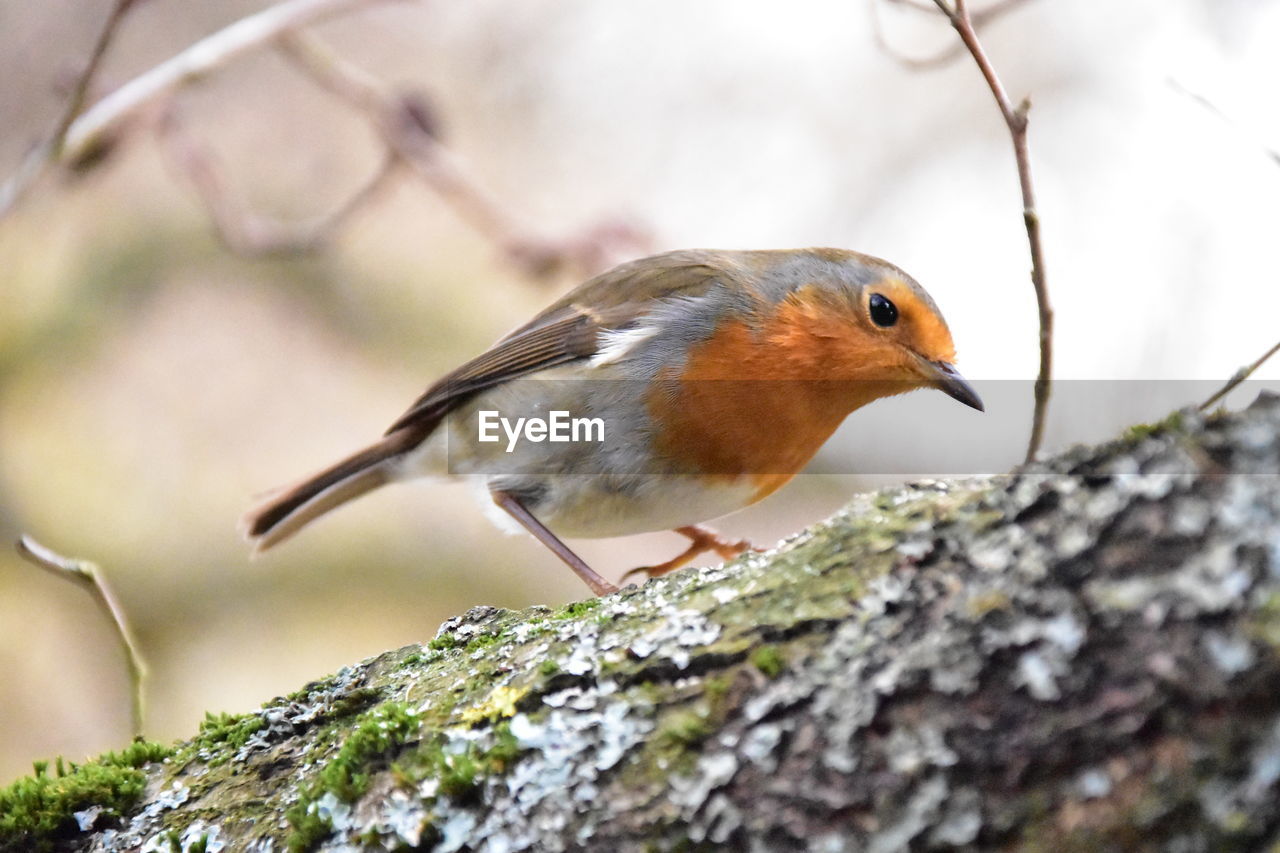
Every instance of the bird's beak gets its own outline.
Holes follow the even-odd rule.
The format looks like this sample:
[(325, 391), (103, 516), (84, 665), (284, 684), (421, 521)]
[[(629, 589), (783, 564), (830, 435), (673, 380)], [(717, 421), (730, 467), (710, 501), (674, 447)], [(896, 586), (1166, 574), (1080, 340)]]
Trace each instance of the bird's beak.
[(933, 387), (944, 392), (956, 400), (979, 411), (985, 411), (984, 405), (980, 397), (974, 388), (956, 369), (953, 365), (947, 362), (922, 360), (926, 374), (932, 382)]

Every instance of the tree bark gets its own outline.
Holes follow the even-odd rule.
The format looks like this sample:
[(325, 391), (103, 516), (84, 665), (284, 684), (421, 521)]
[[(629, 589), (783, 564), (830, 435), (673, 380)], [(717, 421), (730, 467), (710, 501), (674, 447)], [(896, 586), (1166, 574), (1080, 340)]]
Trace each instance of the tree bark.
[(146, 766), (147, 791), (130, 812), (59, 842), (76, 850), (405, 848), (429, 850), (899, 850), (972, 849), (1204, 851), (1274, 849), (1280, 834), (1280, 398), (1263, 396), (1244, 413), (1203, 418), (1192, 410), (1103, 446), (1078, 449), (1003, 477), (915, 484), (858, 497), (846, 509), (767, 554), (674, 575), (560, 611), (477, 608), (443, 626), (435, 642), (384, 653), (242, 718), (213, 721), (164, 762)]

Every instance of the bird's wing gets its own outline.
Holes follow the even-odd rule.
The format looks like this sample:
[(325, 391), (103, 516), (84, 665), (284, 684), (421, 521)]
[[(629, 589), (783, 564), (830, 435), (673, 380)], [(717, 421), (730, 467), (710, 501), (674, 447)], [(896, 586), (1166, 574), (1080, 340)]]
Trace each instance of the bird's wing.
[(387, 431), (388, 435), (408, 427), (423, 438), (432, 431), (442, 418), (477, 392), (526, 375), (596, 355), (604, 333), (629, 329), (663, 300), (676, 296), (692, 296), (706, 291), (726, 270), (709, 262), (701, 253), (687, 252), (651, 258), (644, 264), (626, 264), (584, 283), (529, 322), (498, 341), (493, 347), (435, 382)]

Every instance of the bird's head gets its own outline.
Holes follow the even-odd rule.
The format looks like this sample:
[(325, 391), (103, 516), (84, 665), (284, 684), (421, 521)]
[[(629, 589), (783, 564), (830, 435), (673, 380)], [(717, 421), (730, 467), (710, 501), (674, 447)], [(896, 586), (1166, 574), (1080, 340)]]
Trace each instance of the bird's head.
[(808, 348), (819, 354), (823, 363), (814, 362), (822, 375), (861, 382), (880, 390), (874, 397), (926, 387), (935, 388), (980, 412), (985, 408), (976, 390), (955, 368), (955, 348), (951, 333), (937, 305), (920, 284), (896, 266), (870, 256), (844, 250), (816, 249), (799, 254), (799, 269), (789, 263), (779, 272), (793, 283), (778, 306), (779, 315), (790, 315), (789, 322), (781, 323), (779, 343), (802, 350), (800, 338), (809, 338)]

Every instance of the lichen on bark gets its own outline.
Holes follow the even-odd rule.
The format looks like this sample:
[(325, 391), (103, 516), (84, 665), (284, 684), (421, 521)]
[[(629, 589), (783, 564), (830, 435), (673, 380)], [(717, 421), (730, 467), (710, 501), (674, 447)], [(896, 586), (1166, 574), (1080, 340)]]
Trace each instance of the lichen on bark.
[(768, 553), (674, 575), (561, 611), (478, 608), (445, 624), (435, 640), (359, 663), (245, 718), (219, 720), (164, 762), (147, 766), (147, 791), (130, 814), (66, 842), (84, 850), (246, 850), (386, 848), (483, 851), (605, 849), (903, 850), (952, 848), (1253, 850), (1280, 842), (1280, 400), (1265, 396), (1243, 413), (1205, 419), (1193, 412), (1103, 446), (1076, 450), (999, 478), (919, 483), (858, 497), (841, 512)]

